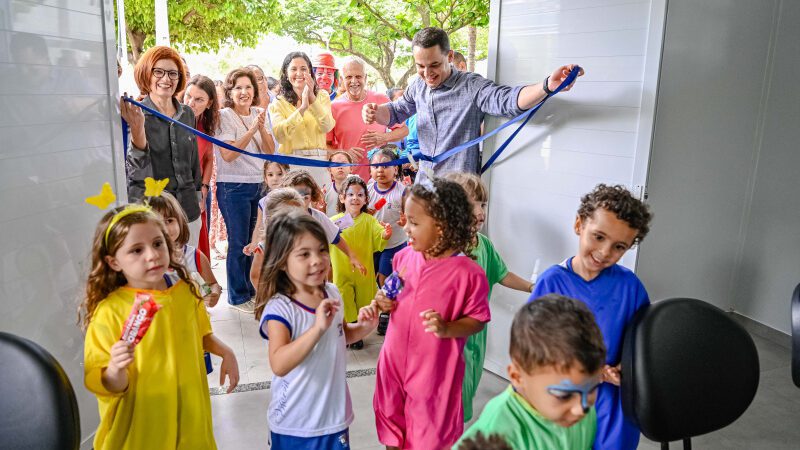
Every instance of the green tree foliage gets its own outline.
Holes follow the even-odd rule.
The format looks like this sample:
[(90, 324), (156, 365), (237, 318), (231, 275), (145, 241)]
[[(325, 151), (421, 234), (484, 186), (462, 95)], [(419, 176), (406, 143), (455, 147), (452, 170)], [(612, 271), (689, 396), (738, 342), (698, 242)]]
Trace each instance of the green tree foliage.
[[(352, 0), (348, 3), (334, 0), (302, 0), (284, 2), (280, 26), (272, 29), (277, 33), (291, 37), (299, 42), (327, 46), (333, 52), (359, 56), (377, 71), (386, 86), (405, 87), (409, 76), (415, 72), (411, 55), (411, 42), (415, 33), (423, 27), (432, 26), (439, 27), (452, 34), (468, 26), (485, 27), (488, 23), (489, 0)], [(396, 68), (400, 68), (401, 74), (397, 76)]]
[[(238, 45), (249, 47), (255, 46), (262, 33), (269, 31), (269, 26), (275, 23), (277, 0), (168, 0), (168, 18), (171, 44), (182, 51), (191, 52), (217, 51), (221, 44), (228, 42)], [(128, 43), (130, 47), (129, 58), (133, 64), (138, 60), (143, 50), (155, 45), (155, 33), (154, 0), (125, 0), (125, 9)]]

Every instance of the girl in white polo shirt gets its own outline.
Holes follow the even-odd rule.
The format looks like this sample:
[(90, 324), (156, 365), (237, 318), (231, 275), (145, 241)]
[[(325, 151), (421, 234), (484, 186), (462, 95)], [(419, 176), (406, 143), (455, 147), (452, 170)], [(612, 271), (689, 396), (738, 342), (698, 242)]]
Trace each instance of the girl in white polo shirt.
[(270, 219), (265, 242), (266, 249), (256, 301), (256, 314), (261, 316), (260, 333), (269, 343), (269, 362), (274, 374), (268, 414), (271, 449), (329, 449), (346, 450), (350, 448), (348, 429), (354, 417), (346, 379), (346, 344), (360, 340), (377, 327), (378, 313), (372, 306), (360, 309), (357, 323), (345, 323), (341, 298), (335, 285), (327, 282), (330, 263), (328, 240), (320, 224), (310, 216), (297, 211), (278, 214)]

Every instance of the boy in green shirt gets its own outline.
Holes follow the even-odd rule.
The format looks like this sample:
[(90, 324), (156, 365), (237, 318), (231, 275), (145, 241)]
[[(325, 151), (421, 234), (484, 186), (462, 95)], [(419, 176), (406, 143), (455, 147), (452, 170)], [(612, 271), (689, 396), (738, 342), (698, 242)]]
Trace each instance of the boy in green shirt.
[[(476, 233), (477, 244), (472, 252), (476, 262), (485, 272), (489, 286), (489, 300), (494, 285), (498, 283), (508, 288), (528, 293), (533, 291), (533, 283), (508, 270), (502, 258), (496, 250), (488, 237), (480, 233)], [(479, 332), (468, 337), (463, 353), (465, 362), (465, 370), (462, 388), (462, 400), (465, 423), (471, 420), (473, 415), (472, 405), (483, 371), (487, 341), (487, 326)], [(472, 205), (477, 229), (482, 227), (486, 216), (485, 212), (488, 200), (488, 191), (478, 175), (471, 173), (449, 173), (444, 177), (461, 185), (464, 189)]]
[(458, 448), (462, 442), (480, 432), (486, 435), (499, 435), (515, 450), (589, 450), (592, 446), (596, 431), (596, 415), (594, 405), (605, 359), (605, 348), (602, 336), (591, 311), (582, 302), (554, 294), (549, 294), (523, 306), (516, 314), (511, 327), (510, 354), (512, 361), (508, 368), (511, 386), (487, 404), (478, 420), (467, 430), (454, 448)]

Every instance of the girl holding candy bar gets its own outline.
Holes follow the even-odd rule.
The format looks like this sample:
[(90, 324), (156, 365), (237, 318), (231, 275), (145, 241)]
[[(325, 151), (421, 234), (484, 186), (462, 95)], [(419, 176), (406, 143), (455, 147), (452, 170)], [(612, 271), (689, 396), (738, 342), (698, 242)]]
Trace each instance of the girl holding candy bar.
[[(215, 449), (208, 384), (203, 361), (203, 349), (224, 355), (221, 377), (229, 376), (231, 391), (238, 381), (238, 368), (232, 351), (213, 336), (209, 319), (203, 303), (183, 264), (172, 256), (174, 249), (163, 220), (146, 205), (129, 205), (109, 212), (101, 220), (94, 234), (91, 271), (87, 282), (86, 297), (81, 307), (81, 324), (86, 333), (84, 349), (84, 381), (87, 388), (97, 396), (101, 421), (95, 434), (94, 449)], [(177, 282), (167, 275), (168, 270), (175, 271)]]

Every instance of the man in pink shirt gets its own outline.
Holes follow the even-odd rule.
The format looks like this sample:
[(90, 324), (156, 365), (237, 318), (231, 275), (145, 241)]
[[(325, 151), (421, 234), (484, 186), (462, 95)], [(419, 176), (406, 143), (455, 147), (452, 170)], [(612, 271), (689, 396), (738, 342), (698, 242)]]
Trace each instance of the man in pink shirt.
[[(362, 107), (368, 103), (382, 104), (391, 101), (383, 94), (366, 90), (366, 66), (364, 61), (357, 57), (351, 56), (346, 58), (342, 67), (342, 81), (345, 92), (331, 103), (332, 114), (336, 124), (332, 131), (328, 133), (328, 141), (331, 148), (344, 150), (348, 152), (356, 163), (367, 164), (367, 151), (382, 146), (388, 143), (402, 140), (408, 133), (408, 129), (404, 123), (387, 132), (386, 126), (375, 123), (369, 125), (365, 124), (361, 116)], [(354, 167), (353, 173), (357, 174), (366, 181), (370, 176), (369, 166)]]

